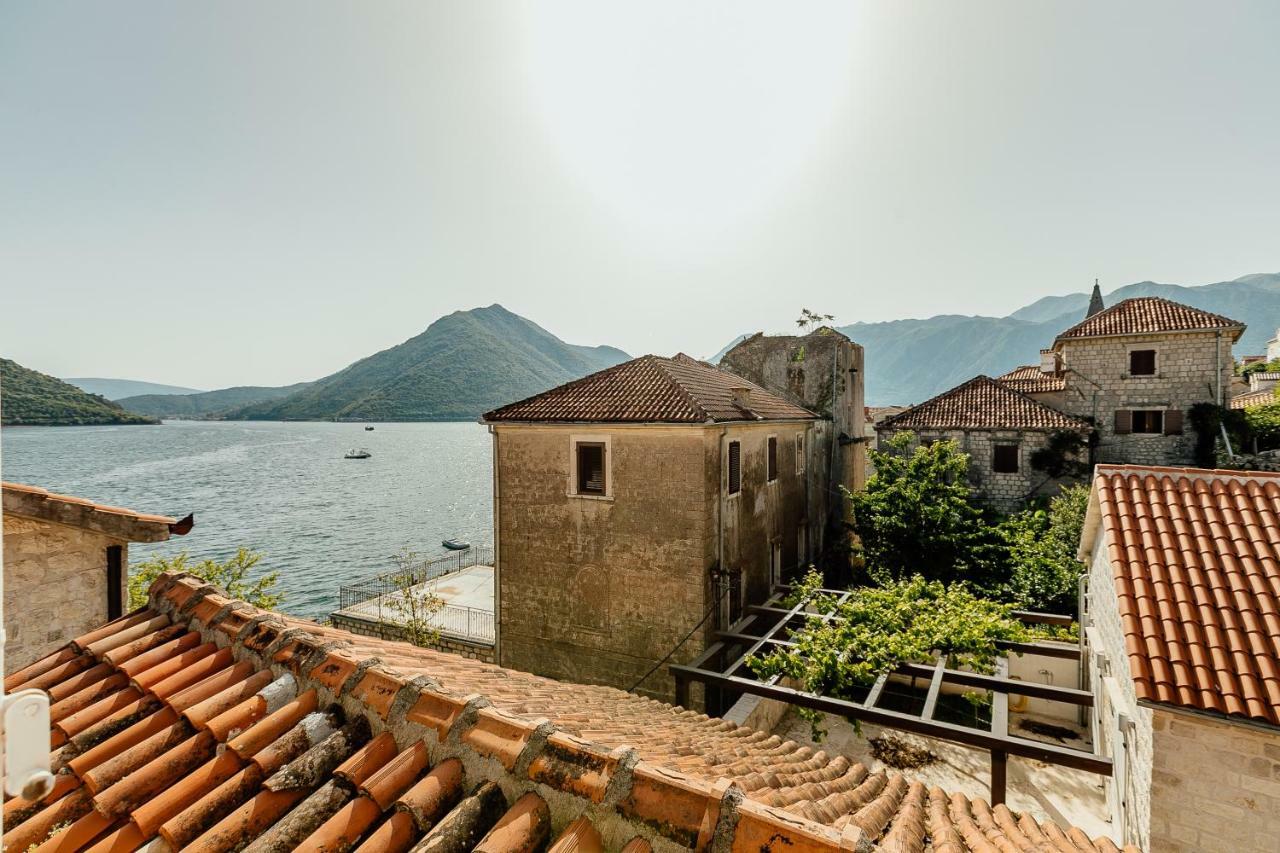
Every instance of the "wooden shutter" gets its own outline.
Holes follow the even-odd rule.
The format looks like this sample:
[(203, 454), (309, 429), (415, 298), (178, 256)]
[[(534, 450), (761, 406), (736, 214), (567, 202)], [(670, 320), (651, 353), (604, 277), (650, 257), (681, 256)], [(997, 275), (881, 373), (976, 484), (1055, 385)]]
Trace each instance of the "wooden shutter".
[(1116, 410), (1114, 417), (1114, 432), (1117, 434), (1128, 434), (1132, 432), (1132, 412), (1128, 410)]
[(729, 442), (728, 453), (728, 490), (731, 495), (740, 492), (741, 484), (740, 443), (736, 441)]
[(996, 444), (993, 449), (992, 464), (992, 470), (997, 473), (1017, 473), (1019, 469), (1019, 447), (1015, 444)]
[(777, 438), (771, 435), (767, 441), (767, 478), (770, 482), (776, 480), (778, 475), (777, 460)]
[(1130, 375), (1137, 376), (1154, 375), (1156, 371), (1156, 350), (1132, 350), (1130, 354)]
[(1165, 435), (1179, 435), (1183, 434), (1183, 411), (1176, 409), (1165, 410), (1164, 417), (1164, 429), (1163, 431)]

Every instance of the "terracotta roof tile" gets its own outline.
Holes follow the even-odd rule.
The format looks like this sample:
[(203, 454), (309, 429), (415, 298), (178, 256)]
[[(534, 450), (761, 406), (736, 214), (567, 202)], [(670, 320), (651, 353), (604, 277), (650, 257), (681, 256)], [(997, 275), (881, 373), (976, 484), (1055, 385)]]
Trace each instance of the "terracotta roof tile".
[(1020, 430), (1071, 430), (1083, 432), (1093, 429), (1086, 421), (1068, 415), (1043, 404), (999, 381), (981, 375), (886, 420), (877, 425), (878, 430), (926, 429), (931, 430), (955, 429), (960, 430), (1001, 429)]
[(1025, 394), (1059, 392), (1066, 389), (1066, 379), (1060, 374), (1048, 374), (1043, 372), (1037, 364), (1020, 366), (997, 378), (998, 382), (1014, 390)]
[[(1084, 835), (943, 792), (766, 734), (606, 687), (570, 685), (409, 645), (363, 637), (276, 614), (254, 611), (251, 623), (220, 593), (190, 578), (163, 576), (152, 589), (152, 607), (106, 626), (6, 679), (10, 691), (39, 683), (70, 697), (95, 688), (107, 700), (140, 695), (130, 714), (75, 736), (53, 755), (56, 790), (41, 803), (6, 802), (6, 849), (122, 851), (139, 849), (161, 838), (159, 849), (210, 851), (275, 849), (401, 851), (444, 838), (483, 851), (652, 851), (652, 842), (704, 849), (724, 831), (731, 851), (782, 845), (799, 853), (832, 853), (865, 842), (886, 850), (920, 850), (928, 837), (938, 851), (987, 850), (1013, 836), (1034, 844), (1073, 837), (1090, 850)], [(200, 637), (225, 636), (230, 645), (187, 661)], [(555, 832), (546, 799), (553, 791), (567, 826)]]
[[(493, 422), (693, 423), (817, 418), (813, 413), (786, 401), (747, 380), (680, 353), (673, 358), (646, 355), (587, 376), (545, 392), (486, 413), (482, 420)], [(748, 390), (745, 399), (735, 393), (739, 388)]]
[(1273, 388), (1261, 391), (1247, 392), (1234, 396), (1229, 402), (1229, 408), (1234, 409), (1245, 409), (1280, 403)]
[(1137, 297), (1120, 301), (1059, 334), (1055, 342), (1066, 339), (1170, 332), (1215, 330), (1234, 331), (1237, 338), (1244, 330), (1246, 325), (1229, 318), (1159, 297)]
[(1094, 480), (1097, 518), (1106, 535), (1131, 675), (1139, 698), (1280, 724), (1280, 620), (1273, 618), (1280, 610), (1280, 474), (1099, 465)]

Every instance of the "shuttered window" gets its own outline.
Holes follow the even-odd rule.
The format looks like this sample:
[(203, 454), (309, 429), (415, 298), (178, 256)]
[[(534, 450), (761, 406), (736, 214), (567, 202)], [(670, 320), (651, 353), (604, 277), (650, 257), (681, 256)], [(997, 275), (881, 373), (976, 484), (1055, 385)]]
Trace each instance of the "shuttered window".
[(604, 443), (591, 443), (583, 442), (576, 445), (577, 459), (577, 490), (579, 494), (590, 495), (606, 495), (606, 474), (605, 457), (606, 449)]
[(797, 432), (795, 441), (796, 457), (796, 474), (802, 474), (805, 472), (806, 464), (805, 434), (801, 432)]
[(1114, 432), (1117, 434), (1128, 434), (1132, 432), (1132, 413), (1127, 410), (1116, 410), (1114, 417)]
[(999, 473), (1017, 473), (1019, 469), (1019, 446), (1015, 444), (994, 444), (992, 459), (992, 471)]
[(1183, 434), (1183, 411), (1174, 409), (1172, 410), (1166, 410), (1164, 414), (1164, 434), (1169, 435), (1179, 435)]
[(1150, 376), (1156, 374), (1156, 350), (1134, 350), (1129, 353), (1130, 361), (1129, 374), (1135, 376)]
[(728, 446), (728, 491), (730, 495), (740, 493), (741, 485), (741, 453), (740, 443), (736, 441), (731, 441)]
[(778, 475), (777, 454), (777, 440), (776, 436), (770, 436), (767, 440), (767, 480), (770, 482), (776, 481)]
[(1135, 410), (1131, 412), (1132, 422), (1132, 432), (1138, 434), (1160, 434), (1164, 432), (1164, 412), (1160, 410)]

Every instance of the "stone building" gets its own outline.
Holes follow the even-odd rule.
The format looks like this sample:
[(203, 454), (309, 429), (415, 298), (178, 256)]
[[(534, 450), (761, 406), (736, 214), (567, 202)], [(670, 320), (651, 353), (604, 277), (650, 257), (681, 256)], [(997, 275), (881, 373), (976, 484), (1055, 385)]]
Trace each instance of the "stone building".
[(1061, 483), (1032, 465), (1032, 455), (1048, 446), (1055, 433), (1077, 435), (1082, 452), (1091, 428), (1088, 423), (1050, 407), (990, 377), (980, 376), (876, 425), (882, 450), (892, 436), (903, 431), (912, 432), (919, 443), (930, 443), (941, 440), (954, 440), (970, 458), (969, 479), (973, 489), (997, 510), (1012, 511), (1037, 494), (1056, 493)]
[(1121, 840), (1151, 851), (1275, 850), (1280, 833), (1280, 531), (1275, 509), (1280, 500), (1280, 474), (1100, 465), (1096, 471), (1078, 557), (1087, 565), (1087, 593), (1081, 621), (1088, 688), (1095, 694), (1095, 744), (1116, 762), (1107, 792), (1113, 827), (1122, 830)]
[(826, 509), (825, 460), (814, 451), (828, 441), (829, 421), (748, 381), (682, 354), (672, 358), (644, 356), (485, 414), (493, 439), (498, 663), (555, 678), (641, 689), (653, 696), (672, 697), (673, 683), (661, 661), (686, 662), (703, 649), (710, 631), (738, 620), (746, 604), (763, 601), (786, 568), (806, 560), (821, 536)]
[(192, 517), (181, 520), (103, 505), (80, 498), (56, 494), (35, 487), (5, 482), (3, 486), (4, 621), (6, 636), (4, 655), (6, 672), (17, 670), (91, 627), (117, 617), (127, 609), (128, 543), (133, 542), (158, 542), (191, 530)]

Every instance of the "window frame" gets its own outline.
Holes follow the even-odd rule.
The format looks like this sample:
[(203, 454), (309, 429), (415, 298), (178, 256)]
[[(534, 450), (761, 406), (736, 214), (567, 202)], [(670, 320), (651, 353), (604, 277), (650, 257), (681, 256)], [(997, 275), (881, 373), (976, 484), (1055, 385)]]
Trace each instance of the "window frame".
[[(1157, 349), (1147, 344), (1142, 344), (1141, 348), (1135, 347), (1128, 349), (1128, 356), (1129, 362), (1128, 364), (1127, 375), (1131, 377), (1153, 377), (1158, 376), (1159, 366), (1159, 357)], [(1151, 365), (1151, 370), (1148, 372), (1135, 372), (1134, 367), (1134, 359), (1136, 355), (1150, 353)]]
[[(1021, 460), (1021, 448), (1020, 443), (1012, 441), (992, 441), (991, 472), (998, 474), (1020, 474)], [(1011, 449), (1013, 453), (1013, 468), (1010, 470), (997, 467), (997, 461), (999, 457), (999, 451), (1006, 451)]]
[[(1164, 435), (1164, 409), (1130, 409), (1130, 434), (1139, 435)], [(1139, 417), (1142, 415), (1143, 429), (1138, 429)], [(1154, 416), (1154, 429), (1149, 420)]]
[[(569, 497), (587, 500), (599, 500), (612, 501), (614, 497), (614, 483), (612, 471), (613, 456), (610, 436), (598, 434), (575, 434), (570, 436), (567, 493)], [(600, 446), (603, 454), (603, 463), (604, 489), (602, 493), (579, 491), (579, 463), (581, 446)]]
[(779, 475), (778, 452), (778, 436), (775, 434), (769, 434), (766, 439), (766, 483), (772, 484), (777, 482)]
[(800, 431), (795, 434), (796, 475), (804, 474), (806, 470), (806, 448), (807, 444), (806, 439), (806, 432)]
[[(728, 498), (734, 498), (742, 493), (742, 464), (741, 441), (737, 439), (730, 439), (726, 445), (724, 464), (725, 468), (725, 490)], [(732, 460), (735, 447), (737, 451), (737, 478), (736, 489), (733, 477), (733, 471)]]

